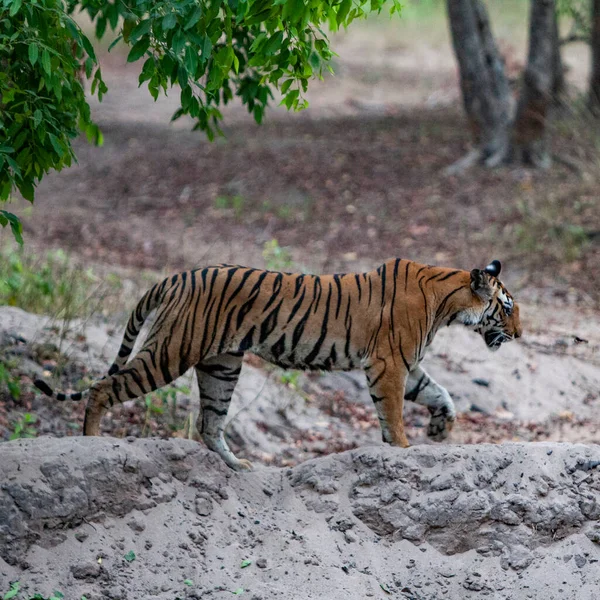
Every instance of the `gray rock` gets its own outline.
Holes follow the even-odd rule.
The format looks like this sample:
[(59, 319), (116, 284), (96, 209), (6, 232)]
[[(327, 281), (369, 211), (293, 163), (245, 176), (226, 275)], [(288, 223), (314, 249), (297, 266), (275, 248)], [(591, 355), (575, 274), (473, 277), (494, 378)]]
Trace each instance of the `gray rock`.
[(81, 580), (95, 579), (99, 577), (102, 572), (102, 568), (100, 564), (92, 562), (79, 563), (81, 564), (71, 566), (71, 572), (74, 578)]

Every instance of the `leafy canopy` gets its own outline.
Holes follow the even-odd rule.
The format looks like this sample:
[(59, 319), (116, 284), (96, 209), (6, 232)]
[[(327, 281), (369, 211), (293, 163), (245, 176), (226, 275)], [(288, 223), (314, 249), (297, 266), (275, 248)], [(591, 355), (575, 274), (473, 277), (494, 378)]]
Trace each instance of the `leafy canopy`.
[[(335, 31), (372, 11), (381, 11), (384, 0), (116, 0), (0, 0), (0, 200), (7, 201), (15, 187), (28, 201), (33, 201), (35, 185), (52, 169), (61, 170), (75, 159), (71, 141), (83, 130), (92, 143), (102, 144), (102, 133), (92, 121), (83, 86), (84, 79), (91, 79), (91, 92), (101, 98), (107, 90), (92, 44), (71, 16), (80, 11), (86, 12), (94, 22), (96, 37), (101, 40), (110, 30), (119, 34), (111, 46), (122, 40), (129, 46), (128, 62), (143, 61), (139, 82), (146, 85), (153, 98), (177, 84), (180, 95), (180, 107), (172, 118), (189, 115), (196, 121), (194, 129), (203, 130), (211, 140), (220, 133), (219, 124), (222, 118), (219, 108), (237, 95), (260, 124), (274, 87), (279, 90), (288, 109), (299, 110), (308, 106), (304, 96), (310, 78), (322, 75), (323, 67), (328, 68), (332, 53), (323, 26)], [(14, 215), (4, 210), (0, 212), (0, 225), (11, 225), (14, 235), (20, 240), (20, 223)], [(400, 11), (400, 0), (392, 0), (391, 13)]]

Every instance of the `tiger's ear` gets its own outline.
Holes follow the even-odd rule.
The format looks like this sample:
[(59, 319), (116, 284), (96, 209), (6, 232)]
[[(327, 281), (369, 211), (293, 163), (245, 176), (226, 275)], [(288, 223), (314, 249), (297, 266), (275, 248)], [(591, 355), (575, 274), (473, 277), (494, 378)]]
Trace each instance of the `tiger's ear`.
[(487, 270), (473, 269), (470, 274), (471, 276), (471, 288), (482, 300), (488, 300), (492, 297), (493, 293), (492, 287), (491, 287)]
[(498, 277), (501, 271), (501, 265), (500, 261), (496, 260), (494, 260), (485, 268), (485, 272), (495, 277)]

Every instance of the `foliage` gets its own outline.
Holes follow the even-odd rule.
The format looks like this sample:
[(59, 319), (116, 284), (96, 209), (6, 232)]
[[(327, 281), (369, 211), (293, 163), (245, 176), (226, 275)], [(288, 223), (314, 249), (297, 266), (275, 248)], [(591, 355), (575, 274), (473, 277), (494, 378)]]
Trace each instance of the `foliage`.
[(147, 435), (150, 427), (151, 420), (156, 417), (163, 414), (168, 410), (170, 414), (170, 427), (175, 432), (178, 428), (176, 413), (177, 401), (177, 393), (180, 393), (189, 395), (191, 392), (190, 388), (186, 386), (172, 384), (172, 385), (158, 389), (144, 397), (144, 403), (146, 408), (145, 415), (145, 419), (142, 434), (143, 438)]
[[(31, 600), (64, 600), (64, 594), (59, 591), (55, 590), (48, 598), (38, 593), (36, 593), (31, 596), (28, 593), (27, 597)], [(20, 597), (20, 592), (21, 586), (20, 582), (17, 581), (10, 584), (10, 590), (3, 595), (3, 600), (8, 600)], [(81, 596), (81, 600), (87, 600), (85, 596)]]
[(13, 376), (10, 370), (10, 365), (5, 360), (0, 357), (0, 386), (6, 386), (12, 398), (16, 400), (20, 399), (21, 391), (20, 381), (17, 377)]
[[(92, 80), (92, 94), (96, 89), (100, 98), (106, 89), (99, 68), (94, 72), (97, 62), (92, 44), (65, 10), (64, 0), (0, 0), (0, 200), (6, 201), (15, 187), (29, 202), (34, 200), (34, 187), (48, 171), (71, 165), (74, 157), (71, 141), (82, 129), (95, 143), (101, 143), (101, 134), (90, 118), (90, 113), (81, 79), (83, 74)], [(20, 228), (14, 215), (3, 210), (0, 214), (0, 225), (5, 227), (10, 223), (15, 237), (20, 240)]]
[(37, 431), (32, 425), (37, 421), (37, 417), (30, 413), (26, 413), (21, 416), (15, 424), (13, 432), (8, 439), (13, 440), (23, 438), (33, 438), (37, 436)]
[[(70, 165), (75, 158), (71, 142), (81, 128), (94, 143), (102, 144), (101, 132), (91, 120), (82, 82), (84, 77), (92, 80), (91, 91), (101, 99), (106, 90), (92, 44), (70, 16), (79, 10), (86, 12), (95, 24), (95, 36), (101, 40), (109, 30), (120, 33), (111, 46), (122, 39), (129, 47), (128, 62), (144, 61), (139, 78), (140, 85), (146, 83), (153, 98), (177, 84), (180, 91), (180, 107), (172, 118), (190, 115), (196, 122), (195, 128), (205, 131), (210, 139), (220, 132), (221, 108), (237, 95), (260, 124), (274, 87), (283, 95), (282, 103), (289, 109), (300, 110), (308, 105), (303, 96), (310, 78), (321, 75), (333, 55), (323, 26), (335, 31), (372, 11), (381, 12), (384, 0), (196, 0), (27, 0), (0, 0), (0, 132), (0, 200), (6, 201), (16, 187), (28, 201), (33, 201), (35, 186), (48, 171)], [(14, 225), (14, 214), (3, 212), (0, 216), (0, 226)], [(400, 11), (400, 0), (392, 0), (391, 13)]]
[(42, 256), (37, 256), (33, 253), (7, 246), (0, 253), (0, 305), (18, 306), (26, 311), (70, 318), (82, 314), (92, 294), (91, 288), (98, 281), (91, 269), (82, 269), (72, 265), (67, 254), (61, 250), (51, 251)]
[(294, 263), (289, 249), (285, 247), (281, 247), (276, 239), (273, 239), (264, 243), (262, 252), (265, 263), (268, 270), (277, 271), (290, 271), (294, 270)]

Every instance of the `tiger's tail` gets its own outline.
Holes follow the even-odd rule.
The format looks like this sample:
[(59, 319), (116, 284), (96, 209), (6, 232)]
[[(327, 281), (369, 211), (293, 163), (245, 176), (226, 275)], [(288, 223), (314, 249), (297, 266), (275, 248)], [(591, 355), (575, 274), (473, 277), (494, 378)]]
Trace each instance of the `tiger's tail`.
[(79, 401), (85, 398), (89, 393), (89, 389), (82, 392), (78, 392), (70, 394), (66, 394), (63, 392), (55, 392), (47, 383), (39, 379), (34, 380), (34, 385), (47, 396), (55, 398), (60, 401), (70, 400), (75, 401)]
[[(116, 358), (109, 370), (107, 375), (112, 375), (119, 371), (126, 363), (133, 349), (136, 340), (147, 317), (160, 303), (164, 296), (164, 292), (168, 285), (169, 280), (166, 279), (160, 283), (156, 284), (145, 293), (131, 314), (125, 331), (121, 345)], [(61, 392), (57, 392), (42, 380), (38, 379), (34, 381), (34, 385), (47, 396), (62, 401), (68, 400), (77, 401), (84, 399), (89, 395), (90, 389), (79, 392), (68, 394)]]
[(165, 279), (160, 283), (156, 284), (146, 292), (130, 315), (117, 356), (112, 365), (108, 371), (108, 375), (112, 375), (124, 367), (134, 347), (136, 340), (147, 317), (160, 304), (164, 297), (164, 293), (168, 286), (169, 279)]

